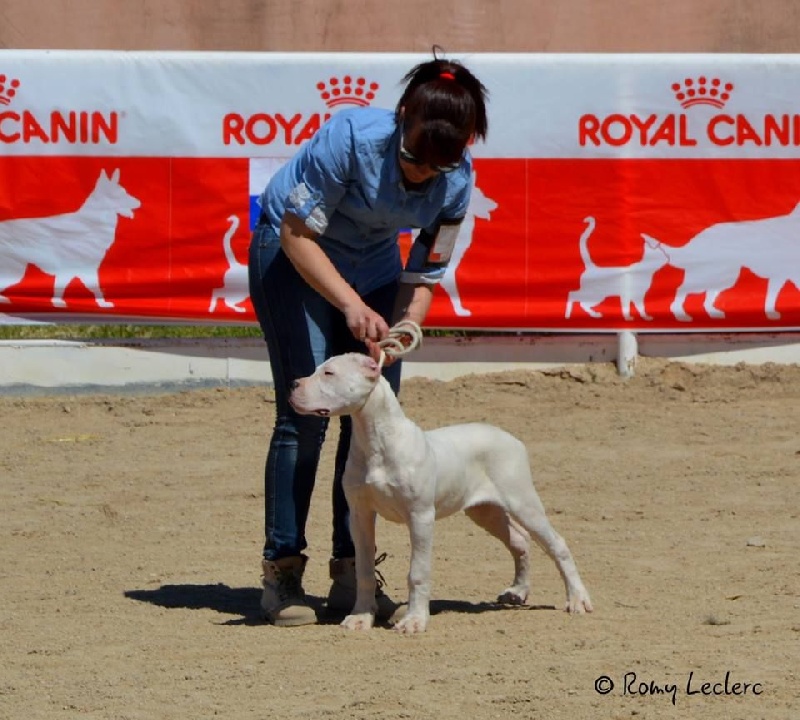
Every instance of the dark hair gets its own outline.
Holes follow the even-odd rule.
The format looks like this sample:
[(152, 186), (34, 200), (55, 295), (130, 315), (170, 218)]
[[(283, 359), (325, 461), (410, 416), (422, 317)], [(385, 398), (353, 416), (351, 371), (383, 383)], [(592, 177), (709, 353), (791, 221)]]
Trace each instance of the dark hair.
[(407, 84), (396, 108), (397, 123), (419, 124), (420, 128), (420, 140), (415, 149), (423, 159), (440, 163), (448, 163), (458, 159), (472, 138), (485, 140), (488, 129), (486, 108), (487, 88), (460, 62), (437, 57), (437, 46), (433, 49), (434, 59), (417, 65), (409, 71), (402, 80)]

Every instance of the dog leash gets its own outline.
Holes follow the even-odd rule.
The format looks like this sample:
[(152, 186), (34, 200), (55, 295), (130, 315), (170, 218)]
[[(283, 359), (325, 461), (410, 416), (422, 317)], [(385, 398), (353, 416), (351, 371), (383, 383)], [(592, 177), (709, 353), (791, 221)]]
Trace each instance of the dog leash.
[[(382, 368), (387, 357), (397, 358), (405, 355), (421, 346), (423, 337), (421, 328), (416, 322), (406, 319), (399, 322), (390, 328), (388, 336), (378, 343), (381, 350), (379, 365)], [(403, 342), (403, 338), (407, 339), (407, 344)]]

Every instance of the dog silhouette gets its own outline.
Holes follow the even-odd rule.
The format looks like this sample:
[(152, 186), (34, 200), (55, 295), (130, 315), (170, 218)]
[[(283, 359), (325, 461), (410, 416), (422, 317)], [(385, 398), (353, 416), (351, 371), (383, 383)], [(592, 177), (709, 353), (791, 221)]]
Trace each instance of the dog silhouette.
[(93, 295), (99, 308), (113, 308), (113, 303), (105, 299), (99, 281), (98, 270), (114, 241), (119, 216), (133, 219), (133, 211), (140, 207), (140, 201), (128, 193), (119, 183), (120, 170), (116, 169), (110, 177), (102, 170), (92, 191), (77, 211), (45, 217), (12, 219), (0, 222), (0, 303), (11, 303), (10, 299), (1, 292), (21, 281), (30, 265), (54, 277), (54, 290), (51, 302), (54, 307), (66, 307), (64, 292), (71, 281), (78, 278)]
[(685, 310), (684, 305), (688, 294), (704, 293), (704, 309), (711, 318), (722, 319), (726, 314), (715, 305), (718, 295), (735, 285), (744, 268), (767, 282), (764, 310), (766, 317), (772, 320), (780, 320), (781, 314), (776, 309), (777, 297), (786, 284), (792, 283), (800, 289), (800, 202), (786, 215), (746, 221), (716, 223), (701, 231), (683, 246), (670, 248), (670, 265), (684, 270), (684, 277), (670, 309), (677, 320), (687, 322), (692, 319)]

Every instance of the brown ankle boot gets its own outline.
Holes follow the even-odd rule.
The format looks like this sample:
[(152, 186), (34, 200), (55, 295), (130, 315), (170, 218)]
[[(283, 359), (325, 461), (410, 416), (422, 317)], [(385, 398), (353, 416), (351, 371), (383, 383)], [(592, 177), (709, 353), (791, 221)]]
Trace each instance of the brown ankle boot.
[(265, 619), (277, 626), (296, 626), (317, 623), (316, 614), (307, 601), (301, 584), (307, 558), (304, 554), (272, 561), (262, 558), (262, 584), (264, 589), (261, 600), (261, 606)]
[[(356, 588), (355, 557), (331, 559), (329, 565), (330, 577), (332, 581), (327, 600), (327, 610), (337, 614), (348, 614), (352, 611), (356, 598)], [(383, 621), (390, 619), (398, 606), (384, 593), (383, 588), (385, 582), (380, 572), (376, 568), (376, 588), (375, 597), (377, 605), (376, 619)], [(383, 552), (376, 560), (376, 566), (388, 557)]]

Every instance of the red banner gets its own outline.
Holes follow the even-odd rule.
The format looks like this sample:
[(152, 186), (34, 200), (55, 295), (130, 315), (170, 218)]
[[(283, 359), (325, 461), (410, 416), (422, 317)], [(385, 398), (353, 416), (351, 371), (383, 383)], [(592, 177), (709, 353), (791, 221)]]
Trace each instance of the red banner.
[[(492, 89), (489, 141), (474, 147), (475, 187), (447, 274), (438, 288), (427, 324), (432, 327), (556, 331), (784, 330), (800, 328), (800, 158), (800, 115), (794, 113), (794, 79), (800, 72), (797, 59), (699, 56), (630, 56), (588, 57), (477, 55), (472, 65)], [(132, 54), (118, 53), (24, 53), (0, 50), (0, 319), (110, 322), (255, 323), (247, 291), (247, 247), (259, 196), (271, 174), (341, 106), (377, 104), (391, 108), (403, 74), (417, 56)], [(411, 242), (410, 229), (400, 236), (404, 248)], [(357, 74), (347, 70), (368, 61)]]
[[(594, 330), (670, 328), (715, 329), (800, 325), (800, 210), (800, 161), (746, 160), (483, 160), (476, 160), (476, 186), (447, 277), (437, 291), (430, 319), (431, 326)], [(10, 314), (68, 318), (78, 316), (207, 322), (254, 322), (247, 293), (246, 264), (250, 230), (249, 161), (236, 159), (142, 158), (17, 158), (0, 158), (0, 206), (1, 308)]]

